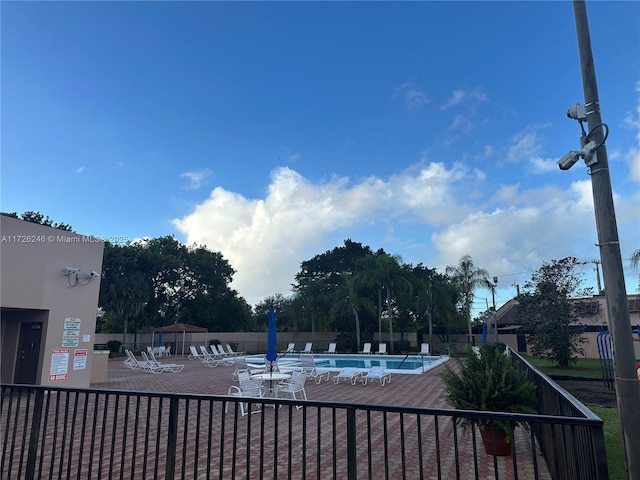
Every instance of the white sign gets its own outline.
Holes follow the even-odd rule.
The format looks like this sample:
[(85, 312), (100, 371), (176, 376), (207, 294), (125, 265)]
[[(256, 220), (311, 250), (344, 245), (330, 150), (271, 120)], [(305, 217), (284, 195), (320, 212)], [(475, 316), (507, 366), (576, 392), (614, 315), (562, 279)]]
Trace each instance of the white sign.
[(53, 349), (52, 352), (51, 364), (51, 368), (49, 378), (50, 382), (62, 380), (67, 380), (68, 363), (69, 359), (70, 349)]
[(77, 318), (65, 318), (64, 323), (62, 341), (62, 347), (77, 347), (79, 342), (80, 336), (80, 329), (81, 319)]
[(79, 370), (86, 369), (87, 355), (87, 349), (76, 349), (74, 352), (74, 357), (73, 370)]
[(82, 341), (83, 343), (87, 343), (90, 342), (91, 339), (91, 335), (89, 334), (84, 334), (82, 337)]

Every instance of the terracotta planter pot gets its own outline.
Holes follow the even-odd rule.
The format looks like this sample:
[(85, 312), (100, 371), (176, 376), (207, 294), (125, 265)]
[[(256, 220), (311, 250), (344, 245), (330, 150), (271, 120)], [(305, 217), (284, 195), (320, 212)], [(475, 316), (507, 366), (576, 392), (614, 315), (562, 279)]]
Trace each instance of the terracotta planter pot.
[(511, 456), (512, 450), (512, 445), (506, 441), (506, 432), (498, 428), (494, 428), (493, 426), (488, 426), (481, 430), (481, 436), (485, 452), (490, 455), (501, 456)]

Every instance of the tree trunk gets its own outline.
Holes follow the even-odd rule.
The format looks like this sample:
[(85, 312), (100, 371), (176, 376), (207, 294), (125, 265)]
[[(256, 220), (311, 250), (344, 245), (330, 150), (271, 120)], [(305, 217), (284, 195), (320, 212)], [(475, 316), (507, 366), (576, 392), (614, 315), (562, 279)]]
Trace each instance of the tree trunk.
[(389, 288), (387, 288), (387, 308), (388, 312), (389, 330), (390, 340), (389, 338), (390, 346), (390, 352), (392, 353), (394, 352), (393, 333), (392, 322), (393, 324), (393, 315), (391, 305), (391, 292)]

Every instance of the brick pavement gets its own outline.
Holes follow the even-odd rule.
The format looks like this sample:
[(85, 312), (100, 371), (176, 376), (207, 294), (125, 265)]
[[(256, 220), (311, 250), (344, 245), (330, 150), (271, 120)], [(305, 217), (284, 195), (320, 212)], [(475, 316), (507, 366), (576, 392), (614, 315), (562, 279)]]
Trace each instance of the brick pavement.
[[(358, 420), (358, 457), (369, 455), (369, 443), (373, 452), (369, 458), (374, 458), (371, 472), (358, 472), (364, 478), (399, 478), (403, 450), (405, 459), (417, 455), (417, 436), (421, 436), (427, 464), (424, 472), (425, 478), (456, 478), (456, 456), (460, 465), (460, 478), (477, 478), (485, 479), (500, 478), (515, 478), (512, 457), (498, 458), (494, 464), (493, 457), (484, 454), (479, 434), (476, 439), (477, 465), (473, 460), (474, 445), (471, 433), (458, 431), (455, 445), (451, 420), (440, 418), (438, 422), (439, 438), (439, 472), (435, 444), (427, 445), (434, 437), (434, 419), (416, 429), (405, 428), (404, 446), (396, 433), (400, 432), (399, 419), (391, 419), (384, 430), (377, 425)], [(443, 367), (437, 367), (421, 375), (408, 375), (392, 374), (392, 382), (383, 387), (376, 383), (366, 385), (343, 382), (336, 385), (331, 381), (318, 384), (309, 380), (305, 386), (308, 399), (323, 401), (418, 407), (447, 408), (443, 387), (438, 374)], [(213, 395), (226, 395), (230, 385), (234, 384), (232, 376), (233, 366), (206, 367), (200, 361), (172, 356), (164, 362), (182, 363), (186, 366), (181, 373), (165, 373), (158, 375), (127, 369), (119, 358), (109, 360), (108, 377), (106, 383), (92, 384), (92, 388), (101, 388), (153, 392), (186, 393)], [(322, 460), (320, 473), (315, 470), (317, 463), (315, 458), (309, 458), (303, 474), (301, 464), (287, 465), (287, 457), (265, 466), (264, 478), (346, 478), (346, 452), (334, 451), (335, 458)], [(291, 409), (286, 415), (268, 408), (262, 414), (244, 417), (254, 424), (252, 432), (257, 430), (258, 418), (263, 417), (267, 429), (271, 426), (279, 432), (288, 432), (289, 438), (302, 438), (301, 423), (310, 431), (317, 427), (313, 415), (302, 417), (304, 410)], [(236, 455), (239, 467), (252, 462), (250, 477), (235, 472), (238, 478), (261, 478), (255, 456), (248, 451), (255, 442), (253, 436), (249, 441), (242, 427), (239, 431), (238, 444), (224, 447), (224, 455)], [(520, 429), (516, 433), (516, 441), (518, 478), (534, 478), (533, 464), (526, 432)], [(277, 447), (272, 443), (275, 436), (266, 434), (260, 441), (266, 458), (286, 449), (281, 440)], [(391, 461), (387, 471), (375, 459), (376, 453), (384, 450)], [(550, 478), (541, 457), (537, 457), (539, 478)], [(338, 424), (334, 429), (340, 443), (345, 440), (345, 427)], [(410, 470), (406, 474), (408, 479), (420, 478), (419, 472)], [(315, 438), (308, 438), (307, 450), (314, 451)], [(232, 478), (232, 472), (225, 470), (221, 478)], [(306, 452), (297, 452), (304, 457)]]

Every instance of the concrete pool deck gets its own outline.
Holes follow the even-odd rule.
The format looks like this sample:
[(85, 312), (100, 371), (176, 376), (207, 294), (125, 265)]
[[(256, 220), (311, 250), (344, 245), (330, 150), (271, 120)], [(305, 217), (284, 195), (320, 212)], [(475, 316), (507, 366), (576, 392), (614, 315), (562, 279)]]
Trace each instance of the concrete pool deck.
[[(382, 387), (379, 383), (351, 385), (348, 381), (335, 384), (331, 381), (324, 381), (319, 384), (308, 380), (305, 387), (309, 400), (417, 407), (448, 408), (439, 374), (444, 366), (440, 365), (421, 375), (392, 374), (391, 382)], [(110, 359), (106, 382), (92, 384), (91, 388), (99, 388), (125, 390), (218, 395), (227, 395), (229, 386), (234, 384), (232, 376), (236, 366), (207, 367), (201, 361), (173, 356), (163, 361), (186, 365), (181, 373), (164, 373), (156, 375), (129, 369), (124, 366), (122, 357)], [(493, 457), (484, 454), (479, 456), (480, 479), (498, 478), (503, 479), (515, 478), (511, 457), (498, 457), (496, 474)], [(524, 479), (535, 478), (532, 457), (527, 445), (527, 433), (518, 429), (515, 438), (518, 455), (518, 478)], [(442, 456), (443, 478), (455, 478), (455, 453), (452, 434), (440, 437), (440, 447)], [(459, 457), (461, 478), (475, 478), (471, 450), (471, 434), (458, 437), (458, 446), (461, 452), (469, 452)], [(550, 478), (542, 458), (537, 457), (538, 478), (545, 479)], [(399, 449), (401, 445), (391, 445), (390, 449)], [(425, 478), (431, 478), (435, 472), (429, 472)], [(336, 460), (346, 465), (346, 458)]]

